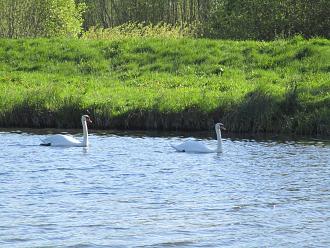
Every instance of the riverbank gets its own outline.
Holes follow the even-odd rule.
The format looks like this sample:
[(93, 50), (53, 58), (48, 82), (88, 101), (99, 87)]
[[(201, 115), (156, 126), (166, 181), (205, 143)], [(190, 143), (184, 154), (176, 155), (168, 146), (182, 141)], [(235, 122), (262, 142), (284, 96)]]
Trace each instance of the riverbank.
[(318, 39), (305, 40), (298, 37), (290, 40), (281, 40), (270, 42), (198, 40), (185, 38), (179, 39), (147, 39), (139, 38), (108, 41), (57, 39), (0, 40), (0, 127), (80, 128), (80, 115), (88, 110), (94, 119), (93, 127), (104, 129), (183, 130), (208, 130), (213, 129), (214, 122), (221, 120), (230, 131), (240, 133), (283, 133), (330, 136), (330, 62), (330, 40)]

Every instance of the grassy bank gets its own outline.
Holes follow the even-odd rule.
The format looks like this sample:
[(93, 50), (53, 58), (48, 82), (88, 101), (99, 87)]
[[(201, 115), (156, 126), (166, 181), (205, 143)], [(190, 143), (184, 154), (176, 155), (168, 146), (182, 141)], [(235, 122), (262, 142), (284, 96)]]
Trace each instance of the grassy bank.
[(280, 40), (272, 42), (195, 40), (187, 38), (167, 39), (139, 38), (107, 41), (95, 40), (37, 39), (19, 40), (0, 39), (0, 126), (49, 127), (80, 127), (79, 119), (81, 114), (88, 109), (95, 120), (94, 128), (148, 129), (171, 130), (204, 130), (212, 128), (214, 122), (221, 120), (229, 130), (236, 132), (264, 132), (306, 134), (330, 135), (330, 41), (323, 39), (304, 40), (298, 37), (290, 40)]

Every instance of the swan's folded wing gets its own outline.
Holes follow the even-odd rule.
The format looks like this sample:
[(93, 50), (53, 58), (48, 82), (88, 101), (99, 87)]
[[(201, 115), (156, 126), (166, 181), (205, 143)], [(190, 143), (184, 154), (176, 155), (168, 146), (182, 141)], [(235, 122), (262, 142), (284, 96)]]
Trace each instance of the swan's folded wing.
[(68, 135), (64, 135), (58, 134), (56, 135), (54, 135), (47, 138), (42, 141), (42, 145), (60, 146), (68, 146), (77, 145), (81, 144), (81, 142), (73, 137)]
[(191, 140), (190, 140), (178, 145), (175, 145), (171, 144), (172, 147), (176, 150), (180, 152), (184, 152), (201, 153), (207, 153), (212, 152), (214, 151), (210, 149), (203, 144), (197, 141)]

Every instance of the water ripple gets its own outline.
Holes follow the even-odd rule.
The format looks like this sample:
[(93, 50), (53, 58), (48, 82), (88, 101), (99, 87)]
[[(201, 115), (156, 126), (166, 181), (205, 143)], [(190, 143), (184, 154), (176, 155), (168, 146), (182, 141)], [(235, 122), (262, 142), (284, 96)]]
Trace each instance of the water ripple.
[[(0, 247), (188, 247), (302, 247), (330, 247), (330, 176), (329, 143), (318, 140), (277, 142), (240, 139), (224, 139), (224, 154), (188, 154), (174, 152), (168, 143), (181, 141), (187, 138), (107, 134), (91, 135), (91, 148), (55, 148), (38, 146), (42, 135), (20, 132), (0, 132), (0, 239)], [(214, 140), (206, 138), (202, 140), (210, 146), (217, 145)]]

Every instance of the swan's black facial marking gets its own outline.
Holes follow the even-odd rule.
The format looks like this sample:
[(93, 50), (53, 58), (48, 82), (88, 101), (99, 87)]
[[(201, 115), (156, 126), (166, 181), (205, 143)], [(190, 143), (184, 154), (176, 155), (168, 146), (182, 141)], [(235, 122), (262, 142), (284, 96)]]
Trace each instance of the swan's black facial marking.
[(88, 115), (84, 115), (86, 122), (91, 123), (92, 123), (92, 121)]
[(219, 124), (219, 129), (222, 130), (226, 130), (226, 127), (225, 129), (224, 124), (220, 123)]

